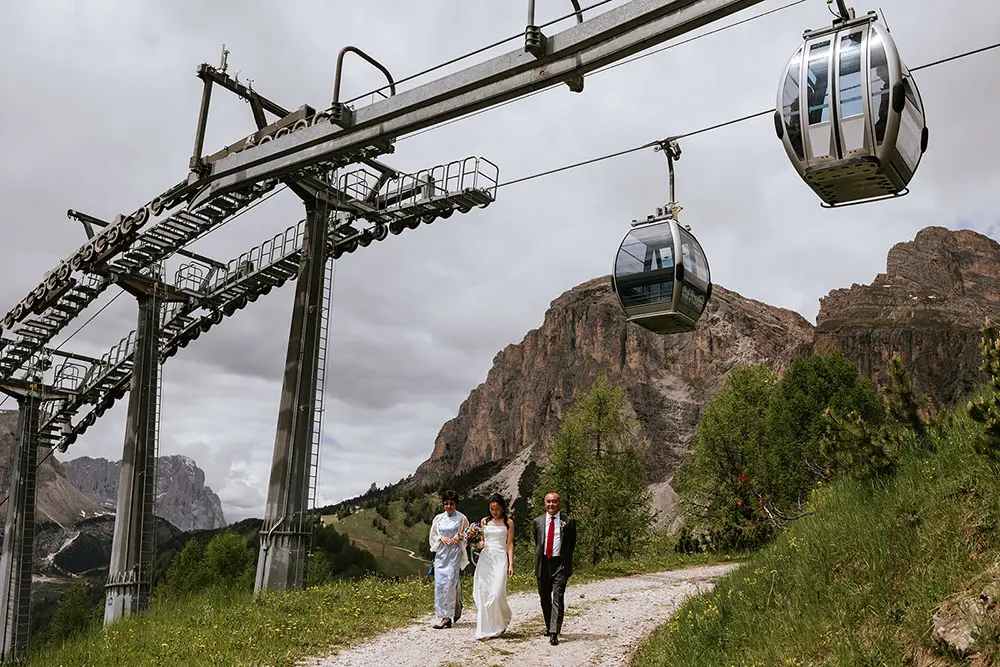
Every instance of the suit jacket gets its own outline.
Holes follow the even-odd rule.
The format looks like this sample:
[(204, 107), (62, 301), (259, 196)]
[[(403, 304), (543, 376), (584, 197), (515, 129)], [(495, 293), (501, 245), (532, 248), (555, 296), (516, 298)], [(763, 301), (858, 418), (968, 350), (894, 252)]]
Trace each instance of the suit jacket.
[[(565, 525), (561, 527), (557, 525), (557, 530), (561, 530), (561, 537), (560, 554), (563, 566), (568, 577), (572, 575), (572, 562), (576, 539), (576, 528), (575, 519), (564, 513), (560, 513), (560, 519)], [(535, 571), (536, 578), (540, 577), (545, 556), (544, 552), (546, 535), (545, 530), (547, 513), (535, 518), (533, 534), (536, 546)]]

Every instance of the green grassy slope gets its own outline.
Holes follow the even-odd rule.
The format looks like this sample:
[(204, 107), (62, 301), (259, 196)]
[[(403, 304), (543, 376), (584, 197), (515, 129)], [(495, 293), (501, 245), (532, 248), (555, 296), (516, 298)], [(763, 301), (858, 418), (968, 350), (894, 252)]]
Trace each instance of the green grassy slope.
[(387, 533), (381, 531), (372, 524), (373, 519), (383, 520), (374, 509), (363, 509), (339, 520), (336, 515), (323, 516), (324, 523), (333, 527), (339, 533), (348, 535), (356, 546), (363, 548), (375, 555), (379, 574), (391, 577), (395, 576), (402, 577), (426, 574), (430, 563), (414, 559), (403, 549), (414, 552), (416, 556), (422, 559), (426, 557), (423, 546), (427, 544), (430, 526), (422, 522), (409, 527), (404, 525), (404, 502), (400, 500), (389, 503), (389, 514), (392, 520), (384, 523)]
[[(331, 651), (357, 643), (391, 629), (409, 624), (415, 618), (433, 613), (433, 583), (430, 577), (404, 579), (398, 582), (379, 577), (368, 577), (358, 580), (335, 580), (321, 586), (288, 593), (267, 593), (255, 602), (251, 590), (205, 590), (186, 598), (154, 601), (153, 608), (114, 624), (107, 631), (98, 627), (64, 644), (41, 647), (31, 654), (30, 665), (76, 667), (131, 667), (191, 665), (261, 665), (288, 666), (299, 664), (302, 657), (328, 655)], [(651, 544), (647, 552), (634, 559), (604, 563), (594, 568), (582, 562), (574, 572), (573, 583), (712, 562), (715, 558), (706, 554), (679, 555), (664, 546), (670, 541), (664, 537)], [(508, 585), (510, 593), (535, 590), (535, 582), (530, 570), (515, 573)], [(467, 610), (473, 609), (471, 571), (463, 572), (463, 592)]]
[[(940, 436), (927, 438), (932, 450), (907, 460), (894, 477), (874, 485), (845, 479), (815, 490), (810, 505), (814, 513), (795, 522), (789, 531), (722, 580), (711, 593), (687, 602), (675, 617), (657, 630), (632, 658), (633, 666), (778, 665), (876, 665), (883, 666), (969, 664), (950, 659), (934, 649), (931, 631), (934, 608), (954, 593), (981, 591), (1000, 555), (1000, 468), (972, 451), (970, 440), (976, 426), (961, 409)], [(999, 635), (995, 626), (985, 630), (979, 640), (985, 655), (996, 659)]]

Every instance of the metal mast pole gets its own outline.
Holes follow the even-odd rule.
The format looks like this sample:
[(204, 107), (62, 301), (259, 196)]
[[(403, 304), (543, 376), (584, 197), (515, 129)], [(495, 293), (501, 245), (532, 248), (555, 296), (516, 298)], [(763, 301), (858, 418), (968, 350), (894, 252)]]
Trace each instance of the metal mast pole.
[(307, 216), (288, 343), (274, 450), (254, 591), (296, 589), (302, 585), (310, 545), (311, 525), (308, 519), (309, 475), (312, 457), (314, 415), (324, 308), (326, 249), (331, 211), (323, 198), (306, 201)]
[(41, 400), (39, 394), (29, 389), (16, 395), (19, 404), (18, 439), (13, 455), (8, 506), (0, 565), (0, 629), (3, 633), (0, 648), (0, 661), (19, 661), (27, 658), (30, 624), (31, 575), (34, 538), (37, 481), (38, 439)]
[(106, 588), (105, 626), (148, 606), (152, 588), (152, 571), (155, 554), (155, 520), (154, 509), (156, 492), (157, 436), (159, 392), (159, 343), (163, 305), (168, 300), (184, 301), (188, 298), (158, 281), (159, 275), (122, 277), (122, 288), (136, 296), (138, 303), (138, 319), (133, 357), (133, 365), (109, 572)]

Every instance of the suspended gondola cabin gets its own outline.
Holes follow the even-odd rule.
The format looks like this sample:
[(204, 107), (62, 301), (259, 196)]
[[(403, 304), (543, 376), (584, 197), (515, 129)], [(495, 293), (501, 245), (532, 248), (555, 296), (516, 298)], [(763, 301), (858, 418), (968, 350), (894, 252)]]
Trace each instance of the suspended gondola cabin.
[(616, 257), (612, 279), (614, 290), (629, 321), (660, 334), (680, 333), (693, 330), (711, 295), (711, 285), (709, 267), (705, 254), (695, 237), (671, 217), (661, 215), (634, 226), (623, 239)]
[(887, 29), (879, 24), (875, 12), (869, 12), (865, 17), (835, 20), (832, 27), (803, 33), (804, 42), (788, 63), (778, 94), (774, 125), (788, 156), (800, 176), (828, 207), (904, 193), (927, 146), (928, 135), (920, 94)]

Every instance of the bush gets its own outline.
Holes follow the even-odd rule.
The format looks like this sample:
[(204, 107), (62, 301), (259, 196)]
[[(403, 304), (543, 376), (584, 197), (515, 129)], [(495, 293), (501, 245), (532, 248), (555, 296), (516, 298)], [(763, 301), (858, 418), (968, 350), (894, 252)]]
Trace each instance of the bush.
[[(804, 503), (817, 482), (828, 480), (866, 455), (873, 465), (881, 465), (868, 433), (851, 429), (880, 429), (885, 422), (886, 408), (872, 383), (839, 352), (796, 359), (781, 378), (763, 364), (748, 365), (731, 370), (725, 384), (705, 408), (692, 451), (675, 477), (684, 520), (714, 551), (755, 548), (769, 539), (788, 522), (802, 516)], [(897, 426), (896, 419), (910, 420), (915, 398), (904, 391), (905, 376), (898, 373), (887, 395), (898, 400), (889, 403), (893, 411), (892, 432), (899, 436), (906, 428)], [(831, 436), (832, 424), (840, 430)]]
[(221, 585), (229, 587), (250, 583), (251, 587), (255, 575), (256, 555), (250, 548), (242, 537), (230, 531), (223, 531), (214, 537), (205, 548), (204, 559), (204, 567), (212, 585)]
[(57, 643), (62, 642), (84, 633), (101, 622), (103, 615), (103, 598), (102, 591), (94, 590), (83, 581), (82, 577), (75, 577), (59, 603), (53, 616), (49, 630), (50, 640)]

